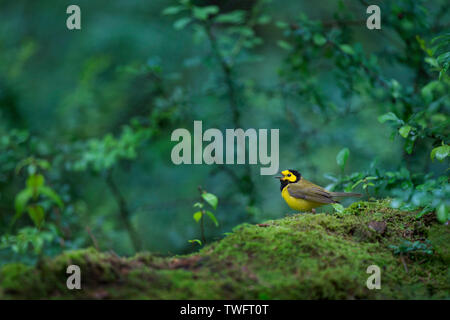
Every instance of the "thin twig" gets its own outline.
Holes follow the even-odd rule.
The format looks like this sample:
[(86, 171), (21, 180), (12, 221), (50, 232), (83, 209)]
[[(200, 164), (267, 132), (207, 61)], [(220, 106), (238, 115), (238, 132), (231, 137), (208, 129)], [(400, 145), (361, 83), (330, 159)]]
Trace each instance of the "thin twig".
[(100, 251), (99, 248), (98, 243), (90, 228), (91, 227), (87, 227), (85, 228), (91, 239), (93, 243), (96, 250), (99, 251)]
[(117, 203), (119, 208), (119, 212), (123, 223), (128, 232), (135, 251), (141, 251), (142, 247), (140, 239), (136, 231), (132, 225), (130, 221), (130, 213), (125, 199), (121, 193), (113, 178), (111, 170), (109, 171), (106, 178), (106, 182), (112, 193)]

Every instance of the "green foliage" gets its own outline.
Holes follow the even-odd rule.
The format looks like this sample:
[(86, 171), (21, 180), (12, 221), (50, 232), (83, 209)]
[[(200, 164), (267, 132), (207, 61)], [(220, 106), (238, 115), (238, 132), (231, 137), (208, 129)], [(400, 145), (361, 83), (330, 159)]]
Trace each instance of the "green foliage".
[(188, 242), (193, 243), (197, 243), (201, 245), (206, 242), (205, 234), (204, 229), (204, 216), (208, 216), (209, 218), (214, 224), (217, 228), (220, 225), (216, 217), (212, 211), (206, 209), (206, 205), (210, 206), (213, 210), (217, 210), (218, 200), (216, 195), (207, 192), (200, 187), (199, 186), (199, 190), (201, 198), (201, 202), (197, 202), (192, 206), (195, 208), (199, 208), (200, 210), (194, 213), (193, 216), (195, 222), (200, 223), (200, 228), (202, 241), (197, 240), (199, 239), (188, 240)]
[(27, 168), (28, 176), (26, 183), (26, 187), (17, 194), (15, 200), (15, 205), (16, 213), (13, 220), (13, 223), (22, 216), (23, 212), (27, 211), (30, 217), (39, 229), (45, 218), (45, 212), (44, 207), (49, 207), (49, 202), (57, 206), (62, 209), (64, 205), (58, 194), (50, 187), (46, 185), (44, 176), (37, 171), (40, 170), (47, 170), (51, 167), (48, 161), (31, 157), (20, 161), (16, 169), (16, 173), (19, 174), (22, 168)]
[(215, 210), (217, 209), (218, 202), (218, 198), (213, 194), (205, 192), (204, 191), (201, 195), (203, 199), (207, 203)]
[(399, 255), (413, 255), (419, 253), (423, 253), (429, 255), (433, 254), (433, 251), (431, 247), (429, 242), (425, 243), (418, 241), (413, 242), (406, 240), (399, 245), (392, 245), (388, 246), (394, 251), (394, 254)]
[(10, 229), (21, 218), (24, 212), (27, 212), (29, 217), (34, 224), (36, 228), (28, 227), (19, 228), (17, 235), (11, 235), (7, 233), (1, 237), (1, 248), (5, 249), (9, 248), (16, 253), (25, 254), (29, 252), (29, 244), (33, 249), (33, 253), (37, 255), (41, 254), (45, 243), (50, 243), (55, 239), (56, 233), (51, 224), (47, 230), (43, 230), (46, 215), (52, 208), (57, 207), (61, 210), (64, 206), (63, 202), (59, 195), (50, 187), (46, 183), (44, 176), (41, 172), (48, 171), (51, 167), (49, 162), (45, 160), (32, 157), (29, 157), (19, 162), (15, 170), (16, 174), (19, 175), (23, 168), (27, 173), (26, 186), (20, 191), (16, 195), (14, 203), (15, 209), (15, 214), (11, 221)]
[(344, 208), (341, 204), (337, 203), (333, 203), (332, 206), (337, 214), (343, 214), (345, 210)]
[(450, 153), (450, 146), (443, 143), (442, 142), (442, 146), (437, 147), (433, 149), (430, 155), (431, 159), (434, 160), (435, 158), (440, 161), (442, 162), (446, 158), (447, 158)]
[(28, 253), (31, 245), (34, 254), (38, 255), (42, 253), (45, 244), (48, 244), (55, 239), (55, 235), (53, 232), (40, 230), (32, 227), (26, 227), (21, 229), (20, 229), (17, 235), (6, 235), (1, 238), (0, 244), (0, 248), (11, 248), (15, 253), (24, 254)]
[(73, 169), (77, 171), (85, 170), (89, 168), (94, 171), (99, 172), (105, 171), (110, 169), (116, 165), (122, 160), (131, 160), (136, 158), (137, 154), (137, 148), (144, 142), (150, 138), (152, 132), (148, 129), (143, 128), (133, 129), (128, 126), (124, 126), (121, 135), (116, 139), (111, 133), (100, 139), (92, 139), (86, 142), (78, 160), (73, 163)]
[[(217, 194), (220, 199), (221, 227), (208, 229), (208, 239), (199, 240), (203, 245), (243, 222), (255, 222), (283, 215), (286, 210), (274, 180), (259, 176), (257, 166), (173, 166), (170, 161), (170, 134), (176, 128), (191, 128), (193, 120), (203, 120), (205, 128), (280, 128), (280, 169), (297, 168), (305, 178), (322, 185), (329, 179), (328, 188), (338, 191), (362, 190), (370, 200), (389, 198), (391, 206), (409, 211), (419, 222), (428, 219), (430, 213), (444, 224), (448, 221), (450, 191), (448, 186), (449, 136), (449, 54), (448, 13), (446, 1), (401, 0), (381, 2), (383, 33), (367, 30), (362, 15), (368, 6), (362, 1), (354, 3), (328, 1), (310, 17), (312, 3), (288, 1), (282, 6), (270, 1), (237, 2), (209, 4), (185, 0), (132, 6), (125, 0), (118, 0), (118, 4), (98, 10), (94, 2), (84, 4), (96, 23), (83, 27), (83, 37), (68, 37), (65, 29), (52, 30), (49, 23), (50, 4), (30, 4), (28, 16), (19, 3), (10, 2), (0, 13), (1, 29), (18, 31), (0, 34), (0, 234), (4, 235), (4, 249), (0, 250), (0, 264), (9, 261), (37, 262), (30, 247), (42, 248), (40, 255), (53, 255), (65, 250), (91, 245), (129, 255), (141, 249), (179, 253), (194, 249), (184, 240), (198, 228), (189, 222), (217, 224)], [(186, 214), (186, 205), (195, 201), (197, 184), (203, 184), (212, 193), (201, 194), (194, 217)], [(352, 211), (335, 204), (336, 217), (346, 216)], [(18, 240), (28, 249), (16, 254)], [(299, 4), (306, 9), (298, 13)], [(39, 236), (45, 245), (39, 246)]]

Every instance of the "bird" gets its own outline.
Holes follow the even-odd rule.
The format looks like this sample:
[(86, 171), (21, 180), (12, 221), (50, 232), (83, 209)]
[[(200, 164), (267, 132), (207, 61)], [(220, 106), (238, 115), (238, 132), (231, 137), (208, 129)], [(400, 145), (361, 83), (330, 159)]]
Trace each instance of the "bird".
[(290, 170), (285, 170), (280, 172), (281, 176), (274, 177), (280, 180), (280, 185), (281, 195), (291, 209), (298, 211), (311, 211), (315, 213), (315, 208), (321, 206), (329, 204), (340, 203), (333, 198), (338, 197), (359, 197), (363, 195), (357, 193), (335, 192), (331, 192), (303, 178), (301, 174), (296, 170)]

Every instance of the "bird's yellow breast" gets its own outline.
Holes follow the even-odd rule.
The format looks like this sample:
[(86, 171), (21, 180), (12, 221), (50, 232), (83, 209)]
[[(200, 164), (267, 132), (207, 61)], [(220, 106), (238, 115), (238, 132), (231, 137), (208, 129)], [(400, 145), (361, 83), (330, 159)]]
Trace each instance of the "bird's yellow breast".
[(284, 187), (281, 193), (282, 196), (291, 209), (298, 211), (310, 211), (314, 208), (318, 207), (325, 204), (296, 198), (291, 196), (288, 191), (289, 184), (288, 186)]

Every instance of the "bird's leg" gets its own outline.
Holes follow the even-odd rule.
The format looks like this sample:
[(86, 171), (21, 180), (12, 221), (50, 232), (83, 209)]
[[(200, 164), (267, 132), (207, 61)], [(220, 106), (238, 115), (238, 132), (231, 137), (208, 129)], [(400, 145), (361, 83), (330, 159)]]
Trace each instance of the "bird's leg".
[(313, 215), (314, 214), (316, 214), (316, 209), (314, 207), (312, 210)]

